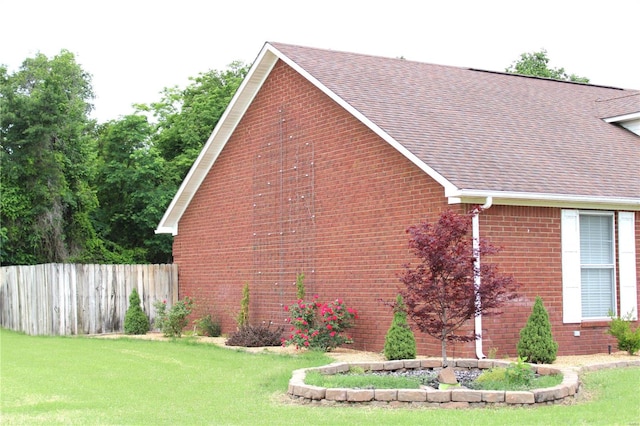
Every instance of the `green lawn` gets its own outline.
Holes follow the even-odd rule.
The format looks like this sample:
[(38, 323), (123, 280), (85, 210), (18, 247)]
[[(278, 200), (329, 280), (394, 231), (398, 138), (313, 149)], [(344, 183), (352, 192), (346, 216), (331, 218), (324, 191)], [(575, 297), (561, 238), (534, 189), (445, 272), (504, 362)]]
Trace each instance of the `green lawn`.
[(638, 425), (640, 416), (640, 368), (608, 370), (588, 374), (583, 377), (589, 400), (570, 404), (529, 408), (449, 410), (433, 409), (394, 409), (350, 406), (324, 407), (294, 404), (284, 395), (292, 370), (329, 363), (330, 359), (321, 354), (290, 356), (263, 353), (252, 354), (184, 340), (171, 342), (125, 339), (113, 340), (78, 337), (35, 337), (0, 330), (0, 364), (1, 424), (155, 425), (199, 425), (204, 424), (227, 425), (417, 425), (528, 425), (575, 424)]

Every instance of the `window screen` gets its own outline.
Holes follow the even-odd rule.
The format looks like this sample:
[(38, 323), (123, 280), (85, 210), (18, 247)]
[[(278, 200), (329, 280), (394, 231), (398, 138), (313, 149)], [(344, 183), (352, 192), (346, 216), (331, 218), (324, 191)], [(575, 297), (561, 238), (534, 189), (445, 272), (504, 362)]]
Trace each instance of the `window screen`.
[(582, 318), (601, 318), (615, 312), (614, 289), (614, 258), (613, 217), (609, 215), (580, 215), (580, 248), (581, 272)]

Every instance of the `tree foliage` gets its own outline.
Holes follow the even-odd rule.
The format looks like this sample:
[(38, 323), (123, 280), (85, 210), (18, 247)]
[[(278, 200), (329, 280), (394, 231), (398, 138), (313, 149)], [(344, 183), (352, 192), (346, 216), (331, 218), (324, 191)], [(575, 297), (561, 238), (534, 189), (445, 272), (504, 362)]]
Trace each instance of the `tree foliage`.
[(248, 66), (238, 62), (231, 64), (228, 70), (203, 72), (184, 89), (165, 88), (160, 101), (149, 106), (140, 104), (136, 113), (109, 121), (98, 126), (89, 117), (93, 95), (90, 76), (75, 61), (73, 54), (64, 50), (51, 59), (41, 54), (25, 60), (18, 72), (10, 73), (0, 65), (0, 161), (2, 165), (0, 173), (0, 262), (4, 265), (73, 261), (83, 263), (161, 263), (171, 261), (171, 235), (155, 235), (154, 230), (184, 177), (226, 108), (248, 70)]
[(520, 332), (520, 338), (517, 347), (518, 357), (525, 359), (531, 363), (543, 363), (550, 364), (556, 359), (558, 347), (558, 343), (553, 339), (550, 320), (542, 299), (538, 296), (535, 301), (532, 311), (525, 326)]
[(414, 359), (417, 352), (415, 337), (407, 322), (407, 315), (406, 308), (403, 301), (402, 295), (399, 294), (394, 305), (394, 315), (391, 326), (388, 331), (385, 337), (384, 352), (385, 358), (388, 360)]
[(97, 207), (97, 198), (89, 185), (94, 157), (93, 138), (94, 122), (87, 117), (92, 108), (91, 101), (93, 97), (91, 78), (76, 62), (73, 54), (65, 50), (51, 59), (42, 54), (25, 60), (17, 72), (10, 75), (4, 67), (0, 68), (0, 111), (2, 118), (0, 125), (1, 186), (2, 264), (26, 264), (65, 261), (96, 245), (96, 236), (88, 215)]
[(146, 334), (150, 328), (150, 323), (149, 319), (140, 306), (140, 299), (136, 288), (133, 288), (129, 298), (129, 306), (125, 314), (124, 323), (124, 328), (125, 334), (139, 335)]
[(98, 135), (98, 153), (97, 170), (94, 185), (100, 204), (94, 216), (96, 227), (103, 239), (110, 242), (123, 253), (123, 258), (128, 258), (130, 262), (142, 263), (146, 262), (164, 263), (169, 261), (171, 253), (171, 238), (167, 235), (155, 235), (154, 230), (177, 189), (176, 185), (171, 177), (166, 175), (167, 163), (150, 143), (154, 128), (145, 115), (129, 115), (102, 125)]
[[(473, 247), (473, 241), (470, 231), (473, 214), (478, 210), (465, 214), (459, 214), (449, 210), (443, 212), (436, 223), (425, 222), (408, 228), (407, 232), (410, 236), (409, 247), (420, 261), (415, 265), (407, 264), (400, 278), (405, 287), (401, 292), (407, 307), (408, 315), (421, 331), (441, 341), (443, 361), (446, 365), (446, 346), (448, 341), (457, 341), (466, 342), (476, 339), (476, 335), (459, 331), (469, 319), (482, 314), (487, 315), (499, 313), (498, 308), (515, 297), (516, 284), (512, 276), (499, 274), (496, 265), (485, 262), (484, 257), (498, 253), (499, 249), (484, 239), (480, 239), (478, 253), (483, 259), (479, 271), (475, 270), (474, 265), (476, 258)], [(475, 285), (475, 275), (480, 275), (481, 283), (480, 287)]]
[(506, 70), (506, 72), (525, 75), (541, 77), (553, 79), (584, 83), (588, 83), (589, 79), (585, 77), (581, 77), (574, 74), (567, 74), (564, 68), (551, 68), (548, 66), (549, 60), (546, 49), (543, 49), (537, 52), (523, 53), (518, 61), (514, 61)]
[(193, 83), (183, 90), (173, 87), (164, 89), (161, 101), (149, 105), (138, 105), (139, 110), (152, 112), (158, 123), (158, 129), (154, 136), (153, 142), (161, 157), (165, 159), (171, 169), (170, 173), (179, 184), (185, 176), (189, 169), (221, 117), (248, 71), (248, 65), (236, 61), (229, 65), (228, 69), (224, 71), (211, 70), (191, 79)]

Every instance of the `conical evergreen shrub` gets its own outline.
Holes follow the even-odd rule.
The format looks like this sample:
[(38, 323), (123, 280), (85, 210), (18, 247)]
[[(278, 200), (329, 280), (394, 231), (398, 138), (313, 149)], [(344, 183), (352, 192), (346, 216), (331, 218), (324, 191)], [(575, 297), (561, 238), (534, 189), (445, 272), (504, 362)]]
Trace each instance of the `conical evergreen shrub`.
[(553, 338), (548, 313), (543, 304), (542, 300), (538, 295), (534, 304), (532, 312), (525, 326), (520, 332), (520, 338), (517, 347), (518, 357), (525, 358), (527, 362), (534, 363), (544, 363), (551, 364), (556, 358), (557, 354), (558, 344)]
[(146, 334), (150, 328), (150, 323), (149, 319), (140, 307), (140, 299), (136, 288), (133, 288), (129, 298), (129, 307), (126, 312), (124, 322), (124, 328), (125, 334), (137, 335)]
[(407, 315), (402, 297), (398, 294), (394, 308), (394, 315), (392, 323), (385, 337), (384, 354), (387, 360), (414, 359), (416, 356), (416, 344), (415, 337), (406, 320)]

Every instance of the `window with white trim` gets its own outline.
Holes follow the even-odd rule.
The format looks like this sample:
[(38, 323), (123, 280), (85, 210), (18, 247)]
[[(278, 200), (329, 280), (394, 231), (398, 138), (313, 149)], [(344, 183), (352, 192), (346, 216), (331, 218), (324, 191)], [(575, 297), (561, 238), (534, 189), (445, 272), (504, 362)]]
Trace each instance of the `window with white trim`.
[(598, 319), (607, 318), (610, 313), (616, 314), (615, 279), (613, 224), (613, 214), (603, 214), (579, 213), (579, 220), (581, 295), (582, 319)]
[[(631, 312), (634, 319), (637, 319), (638, 312), (637, 301), (637, 269), (635, 253), (636, 248), (635, 235), (635, 212), (617, 212), (617, 226), (615, 226), (616, 214), (609, 212), (562, 210), (561, 222), (562, 240), (563, 323), (575, 323), (592, 320), (608, 319), (610, 313), (624, 315)], [(617, 293), (619, 293), (620, 306), (617, 308)], [(616, 283), (616, 275), (620, 279)]]

